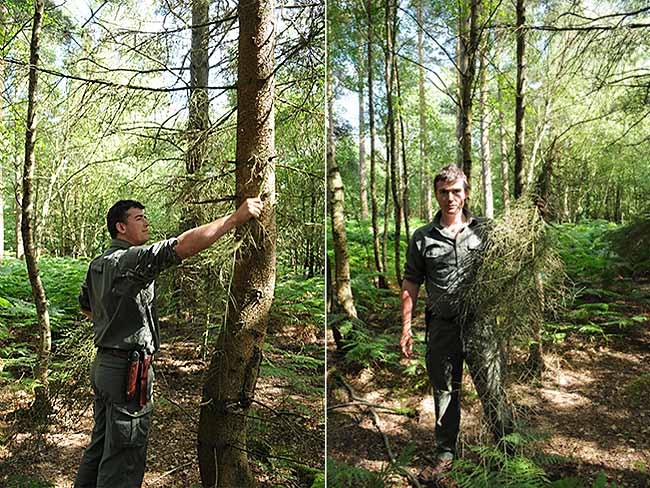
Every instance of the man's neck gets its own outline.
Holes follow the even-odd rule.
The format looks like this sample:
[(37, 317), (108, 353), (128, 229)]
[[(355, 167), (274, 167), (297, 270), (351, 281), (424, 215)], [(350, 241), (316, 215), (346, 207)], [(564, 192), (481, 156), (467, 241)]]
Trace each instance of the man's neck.
[(441, 225), (444, 227), (454, 227), (461, 226), (466, 223), (466, 219), (462, 211), (451, 217), (448, 216), (443, 213), (441, 216)]

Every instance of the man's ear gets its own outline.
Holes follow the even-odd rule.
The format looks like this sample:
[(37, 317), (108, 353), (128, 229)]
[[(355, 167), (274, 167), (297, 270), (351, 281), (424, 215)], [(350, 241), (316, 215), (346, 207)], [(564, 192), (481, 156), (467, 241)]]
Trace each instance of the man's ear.
[(121, 222), (117, 222), (116, 225), (116, 229), (119, 235), (120, 234), (124, 234), (126, 229), (126, 224), (125, 224)]

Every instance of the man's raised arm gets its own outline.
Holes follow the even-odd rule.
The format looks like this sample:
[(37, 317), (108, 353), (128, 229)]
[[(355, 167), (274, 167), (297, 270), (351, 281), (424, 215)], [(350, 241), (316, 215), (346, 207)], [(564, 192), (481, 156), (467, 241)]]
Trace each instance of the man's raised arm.
[(208, 248), (222, 236), (230, 230), (245, 223), (252, 218), (257, 218), (260, 216), (263, 204), (260, 198), (249, 198), (232, 214), (220, 218), (212, 222), (189, 230), (181, 234), (178, 238), (178, 243), (175, 248), (176, 254), (182, 259), (192, 256)]
[(405, 279), (404, 279), (402, 284), (401, 301), (402, 329), (402, 334), (400, 342), (401, 349), (405, 358), (410, 358), (412, 354), (412, 333), (411, 326), (412, 314), (416, 304), (419, 291), (420, 285)]

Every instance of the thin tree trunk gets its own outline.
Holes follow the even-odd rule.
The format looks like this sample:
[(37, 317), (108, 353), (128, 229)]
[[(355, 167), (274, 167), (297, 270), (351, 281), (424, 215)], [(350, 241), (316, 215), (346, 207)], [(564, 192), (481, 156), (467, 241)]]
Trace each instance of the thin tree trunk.
[(479, 42), (478, 19), (478, 14), (480, 6), (480, 0), (470, 0), (469, 11), (466, 16), (462, 5), (459, 17), (459, 40), (458, 44), (459, 50), (458, 56), (459, 76), (460, 80), (459, 87), (459, 109), (457, 123), (457, 135), (459, 139), (460, 151), (458, 165), (464, 172), (471, 183), (472, 159), (472, 143), (471, 139), (472, 123), (472, 111), (473, 93), (476, 75), (476, 57)]
[(262, 216), (237, 230), (234, 237), (242, 243), (236, 252), (231, 292), (224, 328), (220, 334), (205, 379), (199, 424), (198, 451), (201, 479), (204, 487), (230, 488), (235, 487), (249, 488), (255, 484), (248, 462), (246, 420), (254, 394), (274, 291), (276, 271), (275, 173), (274, 120), (274, 83), (275, 9), (273, 0), (258, 0), (239, 3), (238, 7), (239, 27), (237, 99), (236, 187), (237, 206), (247, 198), (261, 196), (264, 203)]
[(490, 142), (489, 137), (490, 117), (487, 105), (487, 97), (488, 93), (486, 77), (487, 67), (487, 52), (488, 48), (486, 42), (485, 50), (480, 56), (480, 66), (479, 70), (480, 76), (480, 97), (479, 101), (481, 116), (480, 120), (481, 150), (482, 175), (484, 202), (484, 211), (486, 218), (494, 219), (494, 208), (492, 182), (491, 161)]
[[(383, 224), (382, 247), (382, 261), (383, 269), (387, 270), (388, 266), (387, 259), (387, 247), (389, 232), (389, 221), (390, 199), (391, 178), (390, 163), (390, 159), (388, 155), (389, 147), (386, 147), (385, 172), (384, 201), (383, 208)], [(388, 139), (387, 128), (385, 126), (386, 139)]]
[(363, 43), (360, 42), (358, 48), (358, 83), (359, 105), (359, 171), (360, 189), (361, 211), (361, 217), (363, 221), (367, 221), (369, 216), (367, 189), (366, 151), (365, 146), (365, 138), (366, 134), (365, 123), (364, 96), (364, 62)]
[(328, 148), (327, 152), (328, 190), (328, 209), (331, 220), (335, 259), (335, 270), (336, 290), (338, 302), (347, 316), (355, 319), (357, 315), (351, 288), (349, 258), (347, 250), (347, 240), (345, 224), (344, 197), (344, 191), (342, 179), (336, 162), (333, 120), (333, 100), (331, 71), (327, 85), (328, 97)]
[[(17, 259), (24, 259), (24, 248), (22, 234), (22, 172), (20, 166), (17, 165), (15, 169), (14, 205), (15, 225), (15, 230), (16, 252), (15, 254)], [(18, 158), (19, 150), (16, 150), (16, 158)]]
[(424, 84), (425, 79), (424, 68), (423, 43), (423, 0), (418, 0), (417, 5), (418, 33), (418, 71), (419, 77), (418, 82), (419, 104), (420, 109), (419, 114), (419, 146), (420, 168), (420, 216), (428, 222), (432, 220), (433, 214), (431, 184), (430, 171), (427, 167), (426, 154), (427, 142), (426, 119), (426, 104)]
[(35, 397), (33, 407), (34, 415), (45, 418), (51, 410), (49, 398), (49, 383), (48, 372), (51, 350), (51, 331), (45, 291), (40, 276), (37, 257), (38, 250), (35, 248), (33, 222), (34, 215), (33, 206), (33, 183), (35, 167), (36, 119), (36, 99), (38, 75), (37, 70), (39, 59), (39, 48), (44, 4), (43, 0), (36, 0), (30, 47), (30, 59), (28, 93), (28, 106), (25, 145), (23, 177), (22, 214), (22, 232), (27, 269), (37, 313), (39, 336), (38, 358), (35, 373), (35, 379), (39, 385), (34, 389)]
[(391, 0), (386, 0), (385, 17), (386, 39), (386, 52), (385, 63), (387, 110), (388, 142), (389, 151), (388, 158), (390, 163), (391, 185), (394, 209), (394, 239), (395, 273), (397, 281), (401, 287), (401, 275), (400, 250), (401, 232), (401, 218), (402, 210), (398, 171), (398, 164), (397, 147), (395, 125), (395, 114), (393, 101), (395, 82), (395, 72), (393, 60), (393, 48), (396, 37), (395, 34), (395, 23), (396, 19), (394, 10)]
[(376, 176), (376, 148), (375, 144), (376, 136), (376, 127), (374, 113), (373, 86), (373, 58), (372, 54), (373, 36), (373, 20), (372, 16), (373, 8), (373, 0), (367, 0), (368, 31), (367, 34), (368, 39), (367, 54), (368, 64), (367, 68), (368, 84), (368, 103), (370, 134), (370, 180), (371, 202), (371, 211), (373, 235), (373, 249), (376, 269), (378, 274), (378, 281), (377, 283), (379, 288), (386, 288), (385, 269), (380, 253), (378, 215), (377, 191)]
[(507, 147), (506, 133), (505, 126), (505, 117), (503, 112), (502, 103), (501, 89), (499, 85), (497, 95), (498, 99), (497, 102), (498, 106), (499, 126), (500, 150), (500, 160), (502, 184), (502, 197), (505, 211), (508, 210), (510, 203), (509, 166)]
[(395, 57), (393, 58), (394, 70), (397, 84), (398, 108), (397, 112), (400, 126), (400, 143), (402, 158), (402, 212), (404, 219), (405, 234), (406, 242), (408, 243), (410, 239), (410, 229), (409, 225), (410, 209), (409, 174), (406, 153), (406, 143), (404, 118), (402, 114), (402, 103), (401, 88), (398, 65)]
[(209, 38), (209, 0), (192, 0), (191, 4), (192, 12), (192, 33), (190, 59), (190, 91), (188, 105), (189, 110), (188, 125), (188, 147), (186, 153), (186, 170), (188, 174), (193, 174), (199, 170), (204, 162), (207, 150), (207, 142), (210, 124), (209, 119), (209, 99), (207, 90), (209, 75), (209, 54), (208, 50)]
[(524, 98), (525, 92), (525, 30), (524, 26), (525, 22), (525, 11), (524, 0), (517, 0), (516, 7), (516, 58), (517, 68), (516, 91), (515, 124), (515, 179), (514, 196), (517, 200), (523, 194), (524, 188), (524, 158), (525, 102)]

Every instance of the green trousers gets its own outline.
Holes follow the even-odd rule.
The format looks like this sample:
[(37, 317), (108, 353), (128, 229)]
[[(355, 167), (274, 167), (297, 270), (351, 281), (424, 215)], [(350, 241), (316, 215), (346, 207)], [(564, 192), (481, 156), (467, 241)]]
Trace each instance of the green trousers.
[[(153, 403), (150, 399), (144, 407), (140, 407), (137, 399), (126, 403), (126, 381), (128, 360), (99, 351), (91, 368), (91, 381), (94, 391), (94, 426), (90, 442), (84, 451), (81, 463), (75, 481), (74, 488), (139, 488), (142, 484), (145, 470), (148, 435)], [(152, 399), (153, 377), (153, 368), (149, 365), (148, 398)]]
[(439, 459), (452, 459), (455, 454), (460, 427), (461, 411), (460, 396), (464, 361), (466, 362), (482, 405), (487, 422), (495, 438), (500, 439), (513, 431), (513, 424), (511, 408), (506, 400), (503, 384), (505, 372), (505, 362), (497, 340), (490, 328), (473, 323), (462, 326), (457, 319), (445, 319), (429, 316), (426, 361), (427, 370), (433, 389), (436, 417), (436, 454)]

